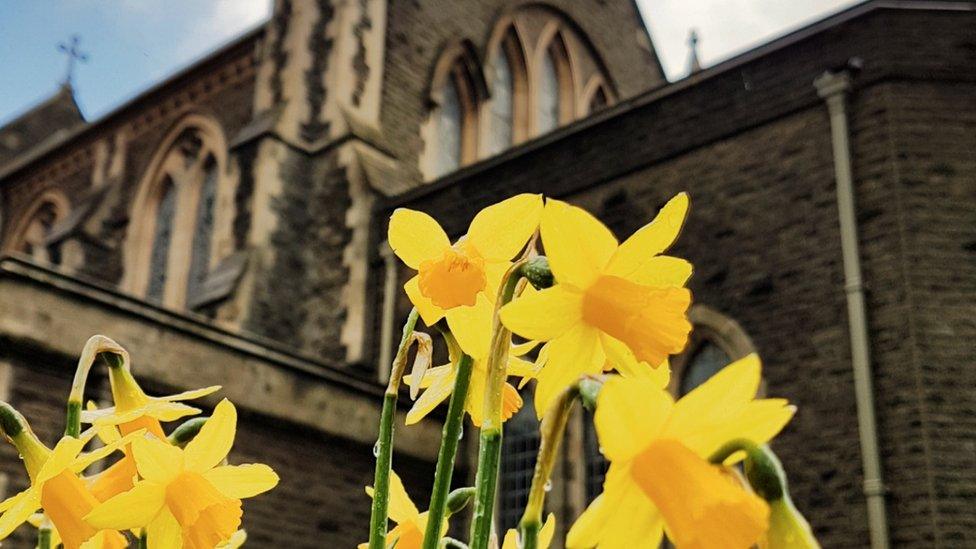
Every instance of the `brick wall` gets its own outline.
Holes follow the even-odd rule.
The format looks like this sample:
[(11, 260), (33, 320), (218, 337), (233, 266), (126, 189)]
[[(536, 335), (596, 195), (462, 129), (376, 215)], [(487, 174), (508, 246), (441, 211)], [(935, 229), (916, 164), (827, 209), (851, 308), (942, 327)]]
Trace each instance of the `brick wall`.
[(852, 56), (864, 59), (850, 107), (861, 251), (866, 285), (880, 436), (892, 539), (899, 546), (963, 546), (972, 544), (976, 490), (974, 475), (973, 323), (976, 213), (974, 186), (976, 47), (971, 31), (976, 22), (975, 12), (875, 9), (825, 27), (806, 37), (636, 98), (632, 102), (508, 153), (502, 161), (481, 164), (390, 203), (429, 211), (457, 235), (480, 207), (518, 192), (541, 192), (578, 203), (604, 219), (618, 234), (630, 233), (676, 192), (687, 189), (692, 197), (692, 215), (675, 251), (697, 265), (691, 284), (695, 299), (737, 320), (765, 358), (767, 394), (786, 397), (800, 406), (798, 415), (774, 446), (786, 465), (798, 506), (808, 515), (824, 547), (865, 547), (868, 538), (847, 323), (829, 121), (811, 83), (823, 71), (843, 66)]

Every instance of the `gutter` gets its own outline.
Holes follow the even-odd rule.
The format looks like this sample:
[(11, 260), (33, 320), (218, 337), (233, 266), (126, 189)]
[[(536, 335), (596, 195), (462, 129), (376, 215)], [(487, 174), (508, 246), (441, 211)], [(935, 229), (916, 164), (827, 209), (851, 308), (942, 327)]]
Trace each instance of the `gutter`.
[(841, 242), (853, 373), (857, 415), (863, 471), (863, 492), (866, 498), (871, 549), (889, 549), (889, 543), (885, 495), (876, 421), (867, 318), (858, 239), (847, 106), (847, 97), (852, 87), (851, 71), (848, 67), (837, 71), (828, 71), (813, 81), (818, 94), (825, 102), (829, 113), (836, 183)]

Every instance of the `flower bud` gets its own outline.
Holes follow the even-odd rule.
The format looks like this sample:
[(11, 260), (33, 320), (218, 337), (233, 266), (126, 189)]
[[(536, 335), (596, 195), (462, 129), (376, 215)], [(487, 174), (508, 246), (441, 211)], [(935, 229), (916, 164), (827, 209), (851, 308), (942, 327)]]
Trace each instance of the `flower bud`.
[(548, 259), (544, 256), (538, 256), (528, 260), (521, 268), (522, 274), (537, 290), (545, 289), (551, 287), (555, 282), (554, 277), (549, 265)]

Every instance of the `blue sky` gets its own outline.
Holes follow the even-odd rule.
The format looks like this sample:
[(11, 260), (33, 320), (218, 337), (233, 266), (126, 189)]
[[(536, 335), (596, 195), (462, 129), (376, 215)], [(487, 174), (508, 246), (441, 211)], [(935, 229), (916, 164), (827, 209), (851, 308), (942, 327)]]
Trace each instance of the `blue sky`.
[[(77, 67), (74, 83), (78, 102), (88, 119), (97, 118), (165, 77), (264, 20), (270, 11), (271, 0), (3, 0), (0, 34), (0, 125), (55, 91), (65, 75), (66, 58), (56, 48), (75, 34), (81, 35), (81, 49), (89, 55), (88, 62)], [(701, 36), (700, 53), (706, 66), (816, 19), (857, 2), (845, 0), (637, 0), (670, 78), (680, 78), (686, 71), (688, 29), (696, 28)]]

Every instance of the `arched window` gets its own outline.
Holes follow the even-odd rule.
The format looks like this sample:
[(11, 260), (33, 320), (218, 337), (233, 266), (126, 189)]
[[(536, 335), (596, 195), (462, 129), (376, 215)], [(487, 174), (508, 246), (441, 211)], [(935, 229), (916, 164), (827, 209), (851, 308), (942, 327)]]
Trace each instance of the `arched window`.
[(218, 175), (215, 161), (210, 157), (205, 164), (204, 175), (197, 208), (188, 283), (187, 301), (189, 302), (202, 288), (209, 271), (214, 227)]
[(216, 205), (226, 201), (232, 191), (228, 188), (224, 170), (227, 155), (226, 144), (220, 127), (209, 118), (198, 115), (189, 115), (167, 134), (158, 151), (151, 160), (132, 205), (132, 222), (124, 247), (125, 270), (121, 285), (124, 290), (169, 308), (182, 309), (196, 302), (208, 279), (215, 249), (226, 249), (233, 220), (233, 212), (221, 212)]
[(720, 371), (729, 364), (755, 351), (755, 347), (746, 333), (736, 321), (704, 305), (696, 304), (690, 308), (688, 315), (693, 327), (685, 352), (672, 358), (671, 390), (678, 397), (685, 395)]
[(492, 95), (490, 106), (490, 123), (489, 154), (496, 154), (510, 147), (513, 142), (514, 114), (514, 83), (511, 65), (507, 54), (503, 51), (496, 54), (491, 70), (491, 80), (489, 84)]
[(162, 184), (160, 197), (157, 209), (149, 272), (149, 281), (146, 293), (146, 299), (158, 303), (162, 303), (168, 272), (169, 251), (171, 247), (177, 195), (172, 180), (167, 177)]
[(558, 127), (560, 123), (561, 104), (560, 82), (557, 62), (554, 56), (554, 52), (550, 49), (543, 57), (543, 61), (539, 73), (537, 104), (536, 129), (539, 134), (548, 132)]
[(435, 176), (440, 176), (455, 170), (460, 166), (462, 153), (463, 127), (464, 122), (460, 94), (457, 80), (452, 76), (447, 79), (440, 93), (441, 97), (441, 102), (437, 112), (436, 121), (437, 140), (436, 149)]
[(64, 195), (56, 191), (50, 191), (45, 193), (33, 203), (13, 233), (9, 249), (28, 255), (39, 261), (56, 264), (60, 264), (60, 256), (57, 249), (48, 245), (48, 239), (56, 225), (66, 218), (69, 210), (69, 202)]

